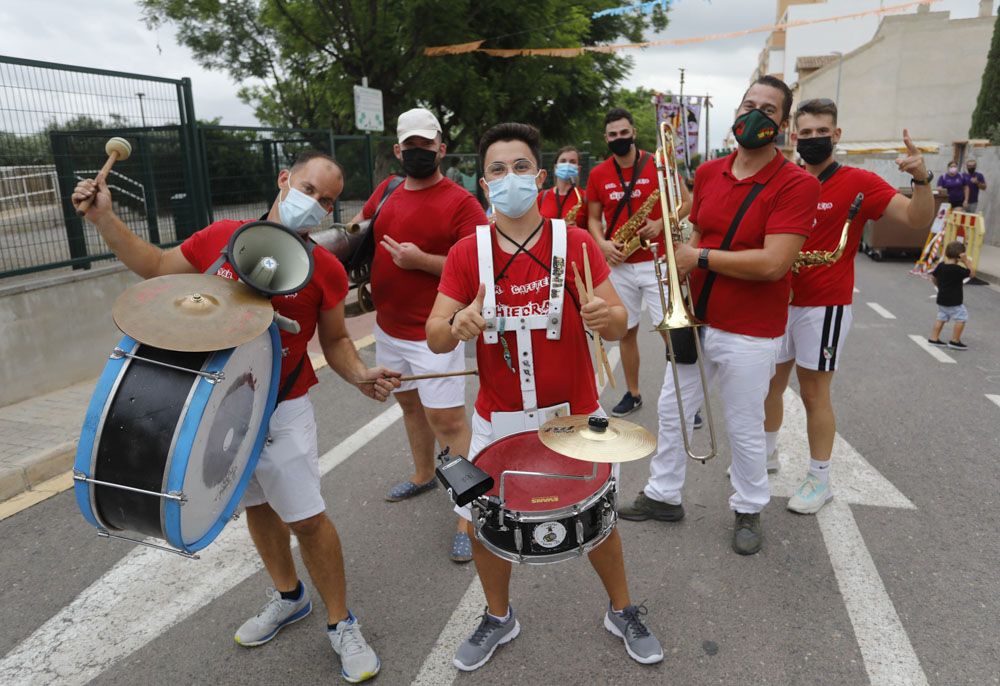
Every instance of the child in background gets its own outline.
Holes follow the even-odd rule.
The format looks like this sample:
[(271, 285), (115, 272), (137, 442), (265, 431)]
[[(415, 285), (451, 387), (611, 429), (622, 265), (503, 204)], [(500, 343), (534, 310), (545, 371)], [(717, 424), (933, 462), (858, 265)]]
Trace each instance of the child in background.
[(946, 322), (954, 320), (952, 339), (946, 344), (951, 349), (964, 350), (968, 347), (960, 341), (968, 316), (963, 300), (963, 281), (976, 274), (966, 255), (964, 242), (954, 241), (946, 246), (944, 259), (936, 266), (931, 275), (932, 280), (938, 288), (937, 301), (938, 308), (937, 319), (928, 342), (934, 345), (943, 346), (944, 342), (940, 340), (940, 335)]

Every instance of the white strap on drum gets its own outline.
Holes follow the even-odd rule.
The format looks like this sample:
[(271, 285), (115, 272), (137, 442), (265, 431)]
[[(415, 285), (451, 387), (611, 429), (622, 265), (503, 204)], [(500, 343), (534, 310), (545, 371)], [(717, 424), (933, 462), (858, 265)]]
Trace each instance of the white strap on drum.
[[(545, 329), (548, 340), (560, 339), (565, 286), (567, 234), (565, 220), (552, 220), (552, 259), (550, 276), (549, 309), (547, 314), (543, 314), (504, 318), (503, 329), (516, 331), (518, 372), (524, 413), (534, 414), (538, 411), (535, 387), (533, 355), (531, 337), (531, 330)], [(486, 290), (482, 315), (486, 321), (486, 329), (483, 334), (485, 344), (495, 344), (499, 342), (493, 262), (491, 226), (477, 226), (477, 247), (480, 281), (486, 285)]]

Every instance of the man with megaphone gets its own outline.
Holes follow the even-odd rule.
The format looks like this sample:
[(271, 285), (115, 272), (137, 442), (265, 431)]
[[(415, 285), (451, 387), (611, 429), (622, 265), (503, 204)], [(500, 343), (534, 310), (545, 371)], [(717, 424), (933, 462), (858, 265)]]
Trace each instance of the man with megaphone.
[[(279, 402), (269, 422), (269, 436), (244, 497), (249, 531), (275, 588), (263, 610), (239, 627), (234, 639), (242, 646), (258, 646), (271, 640), (281, 628), (308, 615), (313, 606), (298, 576), (291, 553), (289, 529), (297, 536), (308, 571), (327, 608), (329, 640), (340, 657), (345, 678), (355, 683), (377, 675), (381, 663), (360, 632), (360, 625), (347, 607), (343, 557), (337, 530), (329, 518), (320, 488), (316, 423), (307, 390), (318, 382), (306, 348), (315, 331), (330, 367), (368, 396), (383, 402), (399, 384), (399, 373), (382, 367), (368, 368), (358, 355), (344, 322), (344, 299), (348, 291), (348, 278), (339, 260), (318, 245), (313, 250), (314, 270), (300, 291), (271, 298), (277, 313), (299, 323), (299, 332), (282, 331), (283, 360), (281, 370)], [(85, 217), (94, 224), (114, 254), (134, 272), (145, 279), (176, 273), (200, 273), (217, 266), (216, 275), (236, 279), (237, 266), (225, 261), (218, 267), (216, 262), (234, 234), (249, 221), (219, 220), (188, 238), (179, 246), (165, 251), (134, 234), (114, 212), (107, 182), (90, 179), (79, 182), (71, 198), (75, 208), (90, 201)], [(312, 228), (331, 211), (344, 186), (343, 171), (337, 162), (319, 151), (306, 151), (277, 176), (278, 193), (265, 218), (300, 233)]]

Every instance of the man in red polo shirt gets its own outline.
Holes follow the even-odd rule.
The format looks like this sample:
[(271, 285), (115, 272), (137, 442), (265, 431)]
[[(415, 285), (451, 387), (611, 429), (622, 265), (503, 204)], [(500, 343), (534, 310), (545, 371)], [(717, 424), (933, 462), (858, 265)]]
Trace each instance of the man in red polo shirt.
[[(588, 204), (588, 228), (600, 247), (611, 269), (612, 282), (628, 312), (628, 332), (620, 343), (621, 361), (627, 388), (622, 400), (610, 411), (613, 416), (623, 417), (639, 409), (642, 403), (639, 381), (640, 356), (637, 339), (642, 306), (644, 303), (653, 326), (659, 324), (663, 316), (651, 249), (641, 248), (625, 258), (619, 232), (659, 186), (652, 154), (639, 149), (635, 142), (636, 131), (632, 115), (623, 108), (612, 108), (605, 117), (605, 136), (611, 156), (590, 171), (586, 193)], [(657, 244), (659, 254), (663, 254), (663, 225), (661, 204), (656, 202), (638, 233), (646, 240)], [(679, 210), (681, 218), (687, 214), (687, 189), (682, 187), (684, 203)]]
[(787, 326), (766, 403), (765, 434), (768, 463), (778, 463), (777, 439), (783, 416), (783, 397), (793, 365), (797, 374), (801, 396), (806, 412), (811, 460), (808, 474), (788, 503), (788, 509), (804, 514), (816, 514), (833, 496), (829, 481), (829, 466), (837, 428), (830, 393), (834, 373), (843, 357), (843, 346), (851, 326), (855, 259), (865, 223), (887, 216), (918, 231), (926, 231), (936, 211), (927, 168), (920, 153), (905, 129), (903, 139), (907, 154), (896, 160), (900, 170), (913, 176), (913, 199), (903, 196), (876, 174), (862, 169), (839, 165), (834, 159), (834, 148), (842, 134), (837, 125), (837, 106), (831, 99), (813, 99), (800, 104), (794, 116), (796, 132), (791, 136), (808, 172), (818, 178), (822, 186), (814, 229), (802, 250), (834, 251), (839, 242), (850, 206), (860, 192), (863, 196), (862, 205), (850, 225), (845, 252), (833, 265), (804, 268), (792, 276), (792, 295)]
[[(307, 591), (299, 579), (291, 553), (289, 530), (297, 536), (308, 572), (326, 605), (329, 641), (340, 657), (343, 677), (355, 683), (377, 675), (381, 665), (373, 649), (366, 643), (356, 619), (347, 607), (344, 565), (338, 533), (327, 515), (320, 487), (316, 426), (307, 390), (318, 382), (306, 346), (316, 331), (330, 367), (368, 396), (384, 402), (398, 383), (399, 374), (381, 367), (367, 368), (358, 355), (344, 322), (344, 298), (348, 289), (347, 276), (339, 260), (318, 245), (313, 250), (315, 265), (312, 278), (300, 292), (271, 299), (277, 312), (300, 323), (300, 333), (280, 332), (283, 349), (280, 388), (290, 387), (270, 418), (267, 442), (244, 496), (248, 529), (275, 588), (262, 610), (239, 628), (234, 640), (245, 647), (259, 646), (271, 640), (280, 629), (307, 616), (313, 608)], [(248, 221), (220, 220), (194, 234), (180, 246), (165, 251), (137, 236), (114, 214), (107, 184), (86, 180), (77, 185), (72, 198), (75, 205), (94, 197), (85, 217), (94, 224), (114, 254), (135, 273), (144, 278), (181, 273), (202, 273), (213, 265), (234, 232)], [(338, 163), (323, 153), (307, 151), (277, 177), (278, 194), (265, 217), (304, 234), (330, 212), (343, 187), (343, 172)], [(227, 278), (237, 278), (227, 262), (215, 272)]]
[[(783, 158), (772, 142), (788, 123), (793, 96), (785, 83), (767, 75), (757, 80), (744, 95), (733, 130), (739, 147), (735, 153), (703, 164), (697, 169), (690, 220), (695, 228), (688, 244), (677, 244), (676, 259), (681, 279), (689, 274), (696, 315), (706, 324), (698, 331), (703, 337), (703, 361), (710, 380), (718, 385), (732, 453), (731, 481), (735, 492), (728, 502), (736, 514), (732, 548), (739, 554), (755, 554), (762, 545), (760, 513), (769, 500), (764, 434), (764, 403), (787, 318), (791, 265), (812, 228), (820, 189), (818, 180)], [(682, 442), (672, 369), (667, 368), (660, 398), (658, 449), (650, 464), (650, 479), (633, 504), (619, 509), (624, 519), (678, 521), (683, 517), (682, 494), (687, 456)], [(677, 365), (687, 424), (703, 401), (703, 390), (696, 364)]]
[[(374, 225), (376, 248), (371, 268), (371, 292), (376, 311), (376, 362), (409, 375), (454, 372), (465, 369), (464, 348), (458, 347), (448, 355), (435, 355), (427, 347), (424, 325), (432, 307), (448, 250), (462, 237), (474, 233), (475, 226), (486, 222), (485, 214), (475, 197), (441, 173), (440, 166), (446, 152), (439, 121), (429, 110), (418, 108), (400, 114), (397, 125), (398, 142), (393, 149), (405, 172), (405, 181), (386, 196), (392, 176), (381, 183), (354, 221), (371, 218), (379, 210)], [(465, 377), (448, 377), (405, 382), (394, 394), (401, 407), (415, 469), (411, 477), (391, 488), (385, 498), (395, 503), (435, 488), (435, 442), (457, 454), (466, 454), (471, 433), (465, 410)], [(460, 522), (452, 541), (450, 556), (455, 563), (471, 561), (471, 548), (464, 522)]]

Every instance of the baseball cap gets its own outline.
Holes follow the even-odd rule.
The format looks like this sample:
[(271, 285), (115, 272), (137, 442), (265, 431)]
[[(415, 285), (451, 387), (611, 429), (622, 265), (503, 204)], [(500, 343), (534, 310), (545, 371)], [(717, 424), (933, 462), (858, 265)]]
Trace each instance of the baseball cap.
[(411, 136), (418, 136), (429, 139), (433, 139), (443, 131), (437, 119), (429, 110), (422, 108), (414, 108), (403, 113), (399, 116), (397, 124), (397, 132), (398, 142), (401, 143)]

